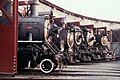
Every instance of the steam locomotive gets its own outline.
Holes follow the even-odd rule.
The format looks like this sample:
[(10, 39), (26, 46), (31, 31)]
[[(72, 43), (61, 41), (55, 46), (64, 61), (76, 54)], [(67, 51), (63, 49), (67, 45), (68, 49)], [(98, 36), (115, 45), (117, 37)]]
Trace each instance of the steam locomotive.
[[(82, 61), (88, 61), (95, 60), (111, 58), (109, 56), (111, 55), (112, 57), (112, 51), (110, 51), (110, 50), (107, 44), (108, 44), (108, 36), (106, 32), (107, 31), (99, 31), (99, 30), (95, 28), (91, 29), (89, 27), (85, 26), (80, 26), (76, 25), (73, 23), (65, 24), (63, 20), (59, 20), (55, 18), (53, 18), (53, 16), (52, 11), (49, 15), (45, 16), (43, 15), (39, 16), (35, 14), (37, 14), (37, 12), (31, 12), (31, 15), (28, 17), (19, 17), (18, 37), (18, 67), (19, 69), (26, 68), (40, 68), (43, 73), (49, 73), (56, 69), (59, 65), (61, 69), (61, 64), (65, 64), (64, 65), (71, 63), (74, 63)], [(30, 11), (35, 11), (35, 5), (32, 4), (31, 7), (32, 10)]]

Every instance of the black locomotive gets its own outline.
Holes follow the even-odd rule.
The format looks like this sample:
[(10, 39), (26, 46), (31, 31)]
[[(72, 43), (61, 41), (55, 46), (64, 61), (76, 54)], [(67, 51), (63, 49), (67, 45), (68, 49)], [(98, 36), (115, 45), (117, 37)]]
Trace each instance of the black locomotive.
[(58, 30), (55, 24), (53, 23), (52, 18), (52, 11), (51, 13), (46, 15), (47, 16), (40, 16), (36, 15), (37, 13), (35, 11), (36, 6), (35, 4), (31, 4), (31, 15), (28, 17), (19, 17), (19, 21), (18, 34), (18, 67), (19, 69), (26, 68), (40, 68), (43, 73), (48, 73), (52, 72), (56, 68), (58, 64), (60, 51), (56, 46), (51, 46), (54, 44), (52, 43), (51, 43), (53, 39), (51, 38), (57, 34)]

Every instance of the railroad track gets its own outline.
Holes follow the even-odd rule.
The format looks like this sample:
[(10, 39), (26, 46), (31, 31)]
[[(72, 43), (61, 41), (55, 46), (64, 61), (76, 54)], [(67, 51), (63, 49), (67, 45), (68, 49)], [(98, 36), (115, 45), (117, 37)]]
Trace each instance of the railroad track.
[(98, 61), (94, 62), (86, 62), (75, 64), (70, 65), (66, 68), (62, 69), (64, 70), (60, 72), (57, 68), (54, 72), (53, 72), (49, 74), (44, 74), (39, 70), (38, 69), (34, 70), (23, 70), (19, 72), (18, 73), (18, 74), (14, 76), (16, 77), (6, 76), (0, 76), (0, 79), (39, 79), (44, 80), (42, 79), (47, 80), (61, 80), (59, 79), (64, 80), (62, 79), (67, 80), (120, 80), (120, 61), (103, 61), (101, 62)]

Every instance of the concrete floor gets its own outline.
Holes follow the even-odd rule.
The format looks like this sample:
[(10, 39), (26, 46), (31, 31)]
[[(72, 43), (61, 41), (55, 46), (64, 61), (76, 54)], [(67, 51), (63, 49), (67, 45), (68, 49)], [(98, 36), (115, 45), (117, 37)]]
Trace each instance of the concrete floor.
[(4, 78), (11, 79), (38, 79), (53, 80), (58, 80), (62, 79), (63, 80), (63, 79), (67, 80), (65, 79), (70, 80), (120, 80), (120, 60), (116, 60), (118, 61), (99, 61), (89, 62), (85, 62), (69, 65), (67, 66), (69, 67), (62, 69), (65, 70), (61, 72), (57, 69), (55, 69), (57, 70), (51, 73), (46, 75), (47, 74), (43, 74), (39, 69), (39, 71), (33, 70), (27, 70), (19, 72), (15, 77), (11, 77), (9, 76), (5, 77), (5, 76), (0, 77), (0, 79), (6, 79)]

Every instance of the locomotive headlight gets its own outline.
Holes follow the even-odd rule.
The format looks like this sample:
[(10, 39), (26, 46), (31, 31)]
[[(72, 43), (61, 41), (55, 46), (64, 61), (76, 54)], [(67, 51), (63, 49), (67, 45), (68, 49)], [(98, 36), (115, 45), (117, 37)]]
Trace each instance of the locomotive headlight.
[(69, 48), (73, 47), (74, 43), (74, 37), (73, 33), (69, 32), (67, 35), (67, 43)]
[(87, 39), (86, 39), (89, 46), (93, 46), (95, 41), (97, 41), (95, 39), (95, 35), (94, 37), (93, 32), (89, 33), (91, 32), (87, 32)]
[[(68, 29), (62, 29), (60, 32), (60, 36), (63, 41), (64, 39), (64, 46), (65, 50), (67, 48), (72, 48), (74, 44), (74, 36), (73, 32), (72, 32)], [(61, 47), (62, 47), (62, 46), (61, 45)]]
[(107, 36), (103, 36), (101, 39), (101, 43), (104, 47), (105, 46), (108, 44), (108, 40)]
[(80, 32), (76, 32), (75, 35), (75, 41), (77, 45), (80, 45), (82, 41), (82, 34)]

